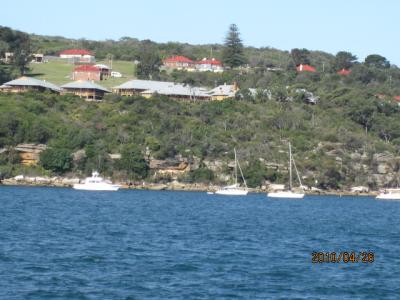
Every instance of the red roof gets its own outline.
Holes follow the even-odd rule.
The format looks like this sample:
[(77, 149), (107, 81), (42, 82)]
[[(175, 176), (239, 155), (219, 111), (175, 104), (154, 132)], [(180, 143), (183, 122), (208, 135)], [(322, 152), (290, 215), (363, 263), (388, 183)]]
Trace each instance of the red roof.
[(99, 68), (92, 65), (82, 65), (77, 67), (73, 70), (75, 71), (82, 72), (100, 72), (100, 69)]
[(163, 61), (169, 63), (175, 62), (186, 63), (192, 63), (194, 62), (190, 59), (184, 56), (174, 56), (172, 57), (167, 58)]
[(395, 100), (400, 102), (400, 96), (395, 96), (393, 97), (394, 99)]
[(313, 67), (309, 65), (305, 64), (301, 64), (297, 66), (296, 69), (299, 72), (305, 72), (303, 71), (312, 72), (316, 72), (316, 69)]
[(345, 68), (341, 69), (341, 70), (337, 72), (337, 74), (345, 76), (349, 75), (351, 72), (352, 71), (348, 69), (344, 69)]
[(91, 52), (87, 50), (83, 49), (69, 49), (60, 52), (60, 55), (89, 55), (93, 56), (95, 55)]
[(196, 64), (203, 64), (218, 65), (222, 65), (221, 61), (218, 60), (214, 58), (210, 59), (205, 58), (201, 60), (196, 62)]

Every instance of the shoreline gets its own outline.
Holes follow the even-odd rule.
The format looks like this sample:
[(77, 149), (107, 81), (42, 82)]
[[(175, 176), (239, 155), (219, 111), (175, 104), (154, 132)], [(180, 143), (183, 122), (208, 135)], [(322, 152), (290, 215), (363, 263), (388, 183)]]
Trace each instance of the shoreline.
[[(203, 192), (207, 192), (214, 191), (220, 188), (220, 186), (208, 185), (198, 183), (190, 184), (177, 182), (165, 183), (167, 184), (159, 183), (147, 183), (140, 185), (129, 185), (121, 183), (115, 183), (120, 185), (120, 189), (127, 190), (170, 191), (180, 191)], [(49, 187), (72, 188), (73, 184), (72, 183), (50, 182), (28, 181), (24, 181), (12, 179), (5, 179), (0, 182), (0, 186), (14, 186), (37, 187)], [(378, 195), (379, 191), (361, 192), (353, 192), (344, 190), (340, 191), (334, 190), (325, 190), (315, 191), (308, 190), (304, 191), (306, 195), (314, 195), (337, 196), (374, 196)], [(249, 188), (249, 193), (269, 193), (271, 190), (259, 188)]]

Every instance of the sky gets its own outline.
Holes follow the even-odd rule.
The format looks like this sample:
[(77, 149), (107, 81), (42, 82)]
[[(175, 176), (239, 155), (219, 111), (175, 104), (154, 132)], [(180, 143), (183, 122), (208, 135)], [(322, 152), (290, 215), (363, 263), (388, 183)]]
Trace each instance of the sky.
[(381, 54), (394, 64), (400, 65), (399, 37), (398, 24), (400, 8), (400, 0), (249, 0), (141, 0), (107, 0), (62, 0), (15, 0), (2, 2), (0, 12), (0, 25), (27, 32), (43, 35), (53, 35), (94, 40), (118, 39), (125, 36), (141, 39), (150, 39), (157, 42), (177, 41), (195, 44), (222, 43), (230, 24), (234, 23), (238, 25), (244, 45), (258, 47), (269, 47), (285, 50), (296, 48), (306, 48), (310, 50), (321, 50), (334, 54), (340, 51), (350, 51), (362, 61), (368, 54)]

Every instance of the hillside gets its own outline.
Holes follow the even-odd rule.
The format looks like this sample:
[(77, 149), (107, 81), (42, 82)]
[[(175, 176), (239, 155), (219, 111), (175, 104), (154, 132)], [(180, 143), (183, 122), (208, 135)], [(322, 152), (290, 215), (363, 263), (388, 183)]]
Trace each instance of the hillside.
[[(344, 189), (356, 185), (366, 185), (374, 188), (399, 185), (400, 147), (400, 108), (394, 97), (400, 95), (400, 70), (378, 54), (363, 62), (356, 62), (352, 56), (345, 53), (344, 57), (350, 57), (351, 73), (347, 76), (340, 76), (336, 72), (343, 56), (316, 51), (297, 50), (290, 53), (274, 49), (245, 47), (244, 52), (249, 63), (245, 68), (231, 68), (220, 74), (207, 72), (193, 73), (182, 71), (165, 72), (155, 68), (147, 75), (152, 78), (212, 87), (218, 84), (237, 82), (241, 89), (235, 98), (219, 102), (179, 101), (158, 96), (148, 99), (138, 97), (123, 97), (113, 94), (108, 95), (103, 102), (86, 102), (77, 97), (40, 93), (30, 93), (18, 95), (0, 94), (0, 177), (4, 178), (25, 172), (38, 174), (85, 175), (96, 169), (117, 179), (156, 181), (209, 182), (224, 184), (228, 181), (232, 172), (233, 147), (237, 149), (249, 185), (255, 187), (263, 185), (267, 182), (284, 183), (287, 179), (287, 142), (291, 140), (298, 168), (306, 185), (327, 189)], [(124, 37), (118, 41), (103, 41), (70, 40), (59, 37), (30, 36), (32, 49), (51, 55), (72, 45), (95, 51), (97, 59), (105, 59), (112, 54), (115, 68), (127, 77), (102, 81), (103, 86), (111, 87), (136, 76), (133, 60), (156, 62), (169, 55), (178, 54), (197, 59), (207, 55), (212, 47), (214, 57), (221, 58), (223, 45), (193, 45), (174, 43), (161, 44)], [(53, 61), (43, 64), (31, 64), (26, 73), (59, 84), (65, 83), (72, 66)], [(21, 143), (44, 143), (49, 147), (41, 156), (41, 164), (36, 167), (22, 167), (13, 147)], [(295, 72), (296, 53), (304, 56), (318, 71), (313, 73)], [(172, 176), (158, 171), (162, 165), (176, 165), (184, 162), (190, 168)], [(16, 69), (9, 65), (0, 65), (0, 83), (15, 75)], [(308, 103), (310, 93), (318, 99), (315, 105)], [(247, 88), (255, 88), (259, 91), (254, 95)]]

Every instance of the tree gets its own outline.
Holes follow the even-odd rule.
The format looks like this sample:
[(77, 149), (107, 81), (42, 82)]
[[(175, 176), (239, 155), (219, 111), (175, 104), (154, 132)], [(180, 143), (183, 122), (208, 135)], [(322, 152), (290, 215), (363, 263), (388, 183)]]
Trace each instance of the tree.
[(126, 171), (132, 179), (142, 179), (148, 176), (149, 167), (148, 164), (144, 158), (139, 148), (132, 144), (128, 144), (123, 147), (121, 154), (121, 158), (119, 162), (119, 168)]
[(244, 65), (247, 61), (243, 51), (243, 45), (238, 28), (236, 24), (231, 24), (224, 43), (225, 46), (223, 50), (222, 57), (223, 62), (228, 66), (232, 68)]
[(40, 153), (40, 163), (45, 169), (53, 171), (57, 173), (63, 173), (71, 169), (72, 163), (72, 159), (70, 151), (66, 149), (49, 148)]
[(372, 55), (368, 55), (365, 59), (365, 65), (369, 66), (367, 67), (385, 68), (389, 68), (390, 66), (390, 62), (384, 57), (380, 55), (376, 54), (370, 54)]
[(352, 67), (357, 59), (357, 57), (351, 53), (350, 52), (342, 51), (341, 51), (336, 54), (333, 64), (333, 69), (336, 71), (338, 71), (342, 69), (348, 69)]
[(301, 64), (310, 64), (309, 56), (310, 52), (306, 49), (301, 49), (295, 48), (291, 50), (291, 53), (292, 59), (295, 65), (297, 66)]
[(137, 66), (136, 73), (139, 78), (146, 79), (150, 79), (159, 72), (159, 68), (161, 64), (161, 60), (157, 51), (150, 46), (145, 46), (140, 50), (139, 54), (139, 58), (140, 62)]

